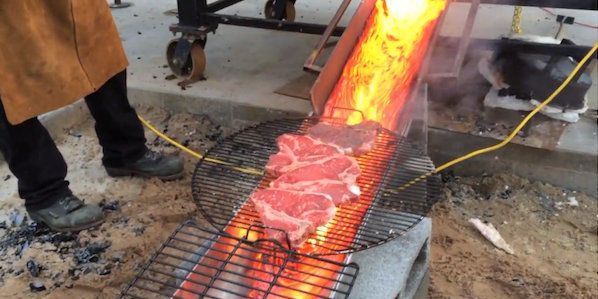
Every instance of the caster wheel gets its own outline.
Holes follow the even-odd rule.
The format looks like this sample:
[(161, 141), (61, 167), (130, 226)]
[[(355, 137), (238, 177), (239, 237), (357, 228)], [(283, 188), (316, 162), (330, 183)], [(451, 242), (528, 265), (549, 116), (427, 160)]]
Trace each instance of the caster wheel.
[(132, 3), (128, 2), (114, 1), (115, 2), (110, 4), (110, 8), (116, 9), (120, 8), (124, 8), (132, 6)]
[[(286, 4), (285, 11), (283, 15), (283, 20), (291, 22), (295, 20), (296, 14), (294, 3), (296, 1), (287, 1)], [(266, 18), (269, 19), (275, 19), (274, 0), (268, 0), (265, 5), (264, 13)], [(280, 0), (278, 1), (282, 1), (284, 0)]]
[(187, 59), (182, 68), (178, 67), (174, 60), (175, 56), (175, 50), (178, 43), (178, 39), (174, 39), (168, 44), (166, 56), (168, 64), (172, 72), (178, 77), (186, 80), (187, 81), (197, 81), (203, 79), (206, 66), (206, 58), (204, 49), (207, 40), (197, 40), (192, 43), (188, 58)]

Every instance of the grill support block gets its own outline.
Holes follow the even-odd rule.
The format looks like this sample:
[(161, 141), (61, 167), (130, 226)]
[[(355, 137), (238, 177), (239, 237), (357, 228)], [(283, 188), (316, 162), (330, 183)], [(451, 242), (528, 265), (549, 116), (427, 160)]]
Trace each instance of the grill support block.
[(430, 244), (432, 229), (432, 219), (426, 217), (409, 231), (399, 238), (369, 249), (351, 254), (348, 261), (357, 263), (360, 270), (349, 298), (353, 299), (364, 298), (397, 298), (402, 299), (413, 298), (424, 280), (429, 267), (430, 251)]

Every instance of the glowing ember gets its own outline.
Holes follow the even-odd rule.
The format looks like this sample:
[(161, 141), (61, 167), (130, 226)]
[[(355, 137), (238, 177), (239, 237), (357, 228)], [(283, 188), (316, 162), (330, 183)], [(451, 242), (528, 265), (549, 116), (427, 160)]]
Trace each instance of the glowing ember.
[(342, 74), (326, 105), (324, 116), (329, 116), (346, 119), (348, 124), (355, 124), (362, 121), (362, 117), (359, 113), (338, 109), (332, 107), (349, 108), (361, 111), (366, 119), (377, 121), (388, 129), (393, 130), (404, 102), (409, 95), (410, 88), (417, 74), (423, 59), (437, 19), (446, 6), (446, 0), (376, 0), (376, 7), (366, 26), (358, 44), (346, 64)]

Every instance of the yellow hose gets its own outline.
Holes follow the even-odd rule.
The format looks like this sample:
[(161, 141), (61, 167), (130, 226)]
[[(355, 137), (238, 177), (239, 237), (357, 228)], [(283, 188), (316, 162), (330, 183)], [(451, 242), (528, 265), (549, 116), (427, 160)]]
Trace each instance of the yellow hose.
[(495, 145), (477, 150), (446, 163), (436, 168), (435, 173), (439, 172), (458, 163), (476, 156), (502, 148), (511, 141), (524, 126), (528, 123), (531, 118), (547, 105), (562, 92), (562, 91), (573, 79), (584, 65), (593, 55), (598, 48), (598, 42), (593, 47), (577, 65), (569, 75), (553, 93), (544, 101), (529, 113), (511, 133), (506, 139)]
[(515, 6), (512, 21), (511, 32), (517, 34), (522, 34), (521, 23), (522, 7), (520, 6)]
[[(424, 179), (431, 175), (436, 174), (454, 165), (482, 154), (497, 150), (507, 145), (528, 122), (536, 114), (558, 96), (577, 74), (586, 62), (591, 58), (598, 48), (598, 42), (593, 47), (577, 65), (569, 75), (553, 93), (544, 101), (529, 113), (510, 134), (510, 135), (499, 143), (492, 146), (476, 150), (448, 162), (438, 167), (432, 171), (414, 179), (402, 186), (397, 189), (403, 190)], [(184, 146), (162, 133), (141, 116), (139, 118), (143, 125), (160, 137), (176, 147), (197, 158), (202, 159), (203, 155)], [(237, 166), (231, 163), (211, 158), (206, 158), (203, 160), (215, 163), (228, 166), (237, 171), (249, 174), (258, 175), (264, 175), (263, 171), (257, 169)]]
[[(203, 155), (188, 148), (179, 143), (161, 132), (151, 124), (151, 123), (140, 116), (138, 117), (143, 125), (158, 136), (178, 148), (194, 157), (201, 160), (204, 156)], [(223, 165), (230, 166), (231, 168), (240, 172), (256, 175), (264, 175), (263, 171), (251, 168), (245, 167), (240, 167), (235, 165), (231, 163), (216, 159), (207, 157), (203, 160)]]

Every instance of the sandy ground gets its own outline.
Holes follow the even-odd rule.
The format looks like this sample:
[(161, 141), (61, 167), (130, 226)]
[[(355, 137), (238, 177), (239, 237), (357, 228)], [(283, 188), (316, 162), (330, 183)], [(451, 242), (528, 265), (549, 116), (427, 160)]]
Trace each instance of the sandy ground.
[[(597, 201), (585, 195), (505, 175), (480, 178), (448, 178), (444, 190), (444, 199), (434, 210), (430, 297), (435, 298), (588, 298), (598, 296), (596, 285), (598, 272)], [(24, 215), (22, 204), (16, 193), (16, 182), (5, 165), (0, 165), (0, 287), (0, 298), (115, 298), (151, 255), (184, 219), (197, 217), (197, 211), (191, 195), (191, 176), (195, 160), (186, 156), (186, 176), (181, 180), (170, 182), (132, 178), (111, 179), (106, 176), (100, 162), (101, 152), (96, 140), (91, 119), (73, 128), (67, 129), (57, 142), (70, 167), (69, 177), (74, 191), (88, 202), (104, 204), (107, 220), (100, 228), (73, 235), (52, 234), (19, 217)], [(140, 113), (176, 139), (202, 152), (213, 144), (215, 139), (229, 133), (234, 129), (219, 127), (204, 116), (172, 115), (158, 109), (140, 108)], [(493, 248), (467, 221), (472, 216), (493, 223), (515, 250), (516, 255), (510, 255)], [(148, 132), (148, 144), (168, 152), (176, 152)], [(31, 283), (43, 284), (46, 290), (31, 292)], [(574, 197), (580, 206), (567, 206), (570, 197)]]
[[(437, 205), (432, 213), (433, 225), (430, 298), (596, 298), (598, 294), (598, 245), (597, 228), (598, 210), (596, 198), (508, 175), (500, 175), (481, 178), (451, 179), (444, 187), (445, 200)], [(492, 223), (514, 250), (516, 255), (510, 255), (497, 249), (467, 222), (471, 217)]]

